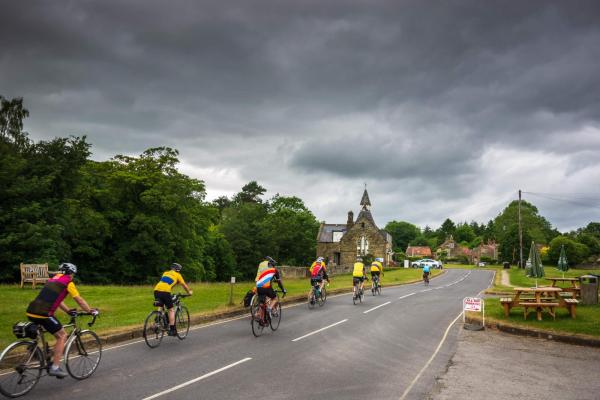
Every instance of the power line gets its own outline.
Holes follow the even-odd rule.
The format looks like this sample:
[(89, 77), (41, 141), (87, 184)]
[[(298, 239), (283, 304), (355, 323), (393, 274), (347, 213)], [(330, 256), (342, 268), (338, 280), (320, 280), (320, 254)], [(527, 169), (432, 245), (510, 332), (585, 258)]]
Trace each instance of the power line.
[[(592, 205), (588, 202), (583, 202), (580, 200), (588, 200), (586, 199), (577, 199), (575, 200), (567, 198), (556, 197), (556, 195), (552, 195), (547, 193), (523, 192), (522, 193), (531, 195), (537, 197), (555, 201), (569, 203), (585, 207), (592, 208), (600, 209), (600, 202)], [(598, 200), (600, 201), (600, 197)]]

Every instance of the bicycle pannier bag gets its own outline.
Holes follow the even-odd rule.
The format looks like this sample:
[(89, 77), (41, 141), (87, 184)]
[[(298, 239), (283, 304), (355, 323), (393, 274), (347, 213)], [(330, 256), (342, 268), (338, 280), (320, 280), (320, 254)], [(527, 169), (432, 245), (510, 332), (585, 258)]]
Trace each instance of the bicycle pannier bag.
[(254, 295), (254, 291), (253, 290), (249, 290), (246, 294), (243, 299), (243, 303), (244, 307), (249, 307), (253, 296)]
[(19, 322), (13, 325), (13, 332), (17, 338), (24, 339), (22, 338), (27, 338), (36, 339), (38, 332), (38, 327), (36, 323), (30, 322)]

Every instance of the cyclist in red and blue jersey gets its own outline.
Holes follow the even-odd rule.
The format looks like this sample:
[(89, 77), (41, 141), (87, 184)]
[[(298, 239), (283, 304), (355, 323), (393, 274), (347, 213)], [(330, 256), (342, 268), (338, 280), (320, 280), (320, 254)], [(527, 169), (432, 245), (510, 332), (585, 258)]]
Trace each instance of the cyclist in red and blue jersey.
[(267, 256), (264, 261), (259, 264), (255, 281), (258, 295), (263, 295), (267, 297), (267, 310), (270, 312), (277, 304), (278, 300), (272, 286), (272, 281), (276, 281), (283, 293), (286, 294), (287, 292), (283, 286), (280, 273), (276, 268), (276, 262), (271, 257)]
[(327, 273), (326, 264), (323, 257), (318, 257), (312, 264), (309, 270), (311, 275), (311, 286), (315, 286), (315, 283), (319, 283), (319, 289), (322, 290), (324, 285), (324, 279), (329, 283), (329, 277)]
[(180, 284), (190, 296), (193, 292), (186, 283), (180, 273), (182, 266), (177, 263), (173, 263), (170, 270), (164, 272), (160, 280), (154, 288), (154, 294), (155, 300), (161, 302), (168, 311), (169, 329), (168, 336), (176, 336), (175, 315), (175, 311), (173, 307), (173, 301), (171, 291), (176, 284)]
[(81, 297), (73, 282), (73, 275), (77, 272), (77, 268), (74, 264), (68, 263), (62, 263), (59, 267), (60, 272), (48, 280), (38, 295), (29, 305), (26, 312), (29, 320), (40, 325), (47, 331), (55, 336), (56, 340), (53, 356), (53, 363), (48, 373), (50, 375), (62, 379), (69, 374), (60, 368), (60, 363), (67, 335), (62, 325), (55, 317), (55, 311), (59, 308), (70, 315), (77, 311), (68, 308), (63, 301), (69, 294), (77, 304), (85, 311), (98, 316), (98, 310), (90, 308), (86, 301)]

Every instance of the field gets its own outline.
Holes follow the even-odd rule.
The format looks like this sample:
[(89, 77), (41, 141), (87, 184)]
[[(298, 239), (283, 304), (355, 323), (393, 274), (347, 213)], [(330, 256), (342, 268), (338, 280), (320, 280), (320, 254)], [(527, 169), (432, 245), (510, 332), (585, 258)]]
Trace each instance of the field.
[[(91, 306), (100, 309), (101, 315), (93, 329), (100, 333), (111, 332), (142, 325), (145, 317), (152, 308), (153, 298), (153, 286), (101, 286), (77, 284), (81, 294)], [(183, 300), (192, 314), (200, 314), (240, 307), (243, 296), (253, 286), (253, 282), (239, 282), (234, 285), (233, 298), (233, 306), (229, 306), (230, 283), (191, 283), (194, 295)], [(28, 304), (38, 294), (38, 289), (32, 291), (31, 286), (21, 289), (16, 285), (0, 285), (3, 299), (0, 303), (0, 350), (15, 338), (12, 334), (12, 326), (16, 321), (26, 321), (25, 310)], [(390, 269), (381, 280), (383, 285), (407, 283), (421, 280), (421, 269)], [(309, 281), (305, 279), (289, 279), (284, 281), (289, 296), (301, 295), (309, 290)], [(351, 275), (332, 276), (329, 289), (352, 288)], [(68, 322), (68, 317), (59, 310), (57, 317), (64, 323)], [(67, 299), (66, 304), (71, 307), (76, 307), (73, 299)], [(433, 275), (441, 273), (435, 269)], [(175, 288), (174, 292), (183, 291)]]

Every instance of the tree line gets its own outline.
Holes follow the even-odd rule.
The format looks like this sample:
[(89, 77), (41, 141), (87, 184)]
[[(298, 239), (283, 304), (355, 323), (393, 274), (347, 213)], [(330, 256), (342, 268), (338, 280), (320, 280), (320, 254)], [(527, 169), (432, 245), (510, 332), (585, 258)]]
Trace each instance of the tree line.
[(117, 155), (107, 161), (98, 162), (90, 159), (91, 145), (84, 136), (33, 142), (23, 129), (23, 122), (29, 115), (20, 98), (10, 100), (0, 96), (0, 282), (10, 282), (19, 279), (19, 263), (48, 263), (55, 266), (64, 261), (70, 261), (80, 266), (79, 278), (85, 282), (106, 283), (152, 283), (174, 260), (184, 265), (184, 275), (191, 280), (228, 280), (230, 276), (246, 279), (253, 279), (258, 261), (267, 254), (284, 264), (305, 265), (314, 257), (319, 222), (299, 198), (277, 195), (267, 200), (261, 199), (267, 190), (255, 182), (250, 182), (231, 198), (222, 197), (213, 202), (205, 202), (206, 189), (203, 181), (186, 176), (177, 170), (178, 151), (167, 147), (149, 148), (137, 157)]
[[(405, 221), (391, 221), (384, 228), (392, 235), (394, 248), (397, 259), (403, 259), (407, 246), (428, 246), (434, 251), (451, 235), (456, 242), (465, 247), (472, 249), (483, 243), (493, 241), (498, 245), (499, 259), (490, 261), (517, 263), (519, 259), (518, 201), (514, 200), (497, 217), (485, 223), (479, 223), (475, 221), (454, 223), (449, 217), (441, 224), (439, 228), (434, 230), (427, 226), (422, 229), (415, 225)], [(564, 245), (569, 263), (575, 265), (588, 262), (593, 264), (600, 256), (600, 222), (591, 222), (586, 226), (571, 232), (563, 233), (552, 227), (551, 223), (540, 214), (536, 206), (529, 202), (521, 201), (522, 233), (523, 237), (524, 259), (526, 259), (532, 241), (543, 246), (542, 256), (545, 263), (556, 264), (560, 254), (560, 248)]]

